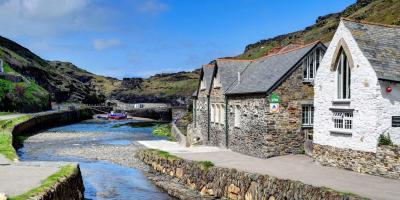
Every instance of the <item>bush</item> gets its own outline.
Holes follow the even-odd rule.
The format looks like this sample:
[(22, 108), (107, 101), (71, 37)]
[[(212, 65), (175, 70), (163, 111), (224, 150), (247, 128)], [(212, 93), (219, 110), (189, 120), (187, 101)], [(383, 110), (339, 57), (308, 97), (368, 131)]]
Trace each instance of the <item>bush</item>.
[(387, 134), (387, 136), (383, 134), (382, 133), (379, 137), (378, 144), (381, 145), (386, 145), (393, 146), (393, 143), (391, 139), (389, 134)]

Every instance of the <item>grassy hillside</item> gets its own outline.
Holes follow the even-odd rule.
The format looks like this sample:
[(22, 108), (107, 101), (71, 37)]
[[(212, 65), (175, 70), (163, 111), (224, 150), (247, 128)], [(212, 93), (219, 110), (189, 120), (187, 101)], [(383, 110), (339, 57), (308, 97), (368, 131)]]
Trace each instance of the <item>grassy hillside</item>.
[(18, 73), (13, 70), (8, 64), (4, 64), (5, 74), (1, 74), (0, 83), (0, 111), (8, 111), (15, 112), (13, 111), (24, 112), (36, 112), (50, 109), (50, 96), (48, 92), (44, 89), (35, 83), (35, 81), (26, 78), (22, 76)]
[(39, 85), (47, 90), (51, 95), (53, 101), (61, 102), (66, 101), (75, 101), (91, 103), (95, 103), (103, 100), (105, 98), (89, 83), (84, 82), (77, 77), (59, 70), (50, 62), (43, 59), (33, 53), (28, 49), (6, 38), (0, 36), (0, 58), (4, 60), (13, 70), (27, 78), (34, 80)]
[(199, 75), (199, 71), (195, 71), (191, 72), (182, 72), (166, 74), (161, 74), (155, 75), (147, 79), (136, 78), (130, 79), (124, 79), (121, 83), (121, 87), (111, 93), (111, 98), (123, 101), (124, 102), (136, 103), (143, 102), (163, 102), (175, 104), (180, 104), (187, 100), (191, 95), (197, 88), (197, 86)]
[(340, 13), (335, 13), (320, 17), (316, 21), (316, 23), (300, 31), (278, 36), (270, 39), (262, 40), (256, 43), (246, 46), (244, 53), (236, 57), (238, 58), (245, 59), (254, 59), (266, 54), (274, 48), (284, 46), (290, 43), (309, 43), (320, 39), (322, 42), (326, 42), (330, 41), (339, 23), (341, 17), (344, 17), (359, 20), (395, 25), (400, 25), (400, 0), (358, 0), (356, 3), (348, 7)]

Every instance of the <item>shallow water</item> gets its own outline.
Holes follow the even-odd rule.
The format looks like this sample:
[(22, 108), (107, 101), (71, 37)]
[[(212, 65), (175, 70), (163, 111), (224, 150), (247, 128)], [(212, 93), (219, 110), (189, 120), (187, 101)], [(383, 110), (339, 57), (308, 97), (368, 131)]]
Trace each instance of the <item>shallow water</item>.
[[(139, 140), (156, 140), (165, 138), (153, 136), (151, 127), (136, 128), (129, 126), (118, 126), (133, 121), (108, 121), (90, 120), (79, 123), (45, 130), (43, 134), (52, 134), (61, 136), (61, 140), (56, 137), (49, 139), (29, 141), (28, 139), (24, 147), (18, 150), (21, 160), (28, 161), (66, 161), (79, 162), (85, 187), (85, 199), (111, 200), (134, 199), (152, 200), (159, 199), (173, 199), (151, 183), (138, 169), (126, 167), (106, 161), (96, 161), (70, 156), (59, 156), (54, 153), (61, 149), (68, 148), (102, 145), (112, 145), (117, 148), (121, 146), (129, 145), (133, 145), (132, 142)], [(62, 137), (63, 133), (66, 134), (76, 133), (80, 137)]]

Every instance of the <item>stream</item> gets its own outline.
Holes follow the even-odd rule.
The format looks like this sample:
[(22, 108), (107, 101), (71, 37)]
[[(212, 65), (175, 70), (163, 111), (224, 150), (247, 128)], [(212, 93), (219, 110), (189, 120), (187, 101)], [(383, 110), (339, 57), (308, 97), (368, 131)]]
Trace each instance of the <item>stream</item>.
[(143, 200), (174, 199), (152, 184), (142, 172), (148, 168), (135, 158), (134, 154), (138, 149), (143, 148), (136, 142), (142, 140), (160, 140), (166, 138), (153, 136), (151, 127), (136, 127), (132, 126), (132, 120), (116, 121), (87, 120), (82, 122), (70, 125), (49, 129), (42, 132), (29, 138), (24, 142), (24, 146), (17, 151), (22, 161), (60, 161), (79, 162), (83, 178), (85, 189), (85, 199), (90, 200), (114, 200), (143, 199)]

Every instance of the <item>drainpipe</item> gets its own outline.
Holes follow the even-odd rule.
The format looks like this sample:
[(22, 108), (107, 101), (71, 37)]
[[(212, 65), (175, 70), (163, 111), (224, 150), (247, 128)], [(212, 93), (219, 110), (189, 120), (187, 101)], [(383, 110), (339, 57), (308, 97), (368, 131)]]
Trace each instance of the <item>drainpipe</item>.
[(228, 100), (226, 95), (225, 98), (225, 133), (226, 139), (225, 137), (226, 141), (225, 140), (226, 144), (226, 148), (229, 148), (229, 140), (228, 135), (229, 127), (228, 112), (229, 112), (228, 109)]
[(207, 138), (209, 142), (210, 140), (210, 122), (211, 124), (210, 119), (211, 116), (210, 111), (210, 96), (207, 96), (207, 100), (208, 104), (207, 102), (208, 108), (208, 117), (207, 122), (208, 120), (208, 125)]

